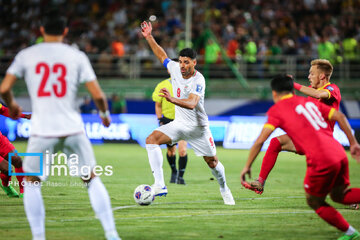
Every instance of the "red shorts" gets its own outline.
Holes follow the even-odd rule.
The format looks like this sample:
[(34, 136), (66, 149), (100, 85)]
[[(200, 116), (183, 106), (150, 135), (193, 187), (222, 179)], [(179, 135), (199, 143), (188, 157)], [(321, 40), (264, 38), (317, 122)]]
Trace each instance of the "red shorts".
[(15, 148), (5, 136), (0, 133), (0, 162), (4, 159), (8, 160), (7, 157), (8, 157), (8, 153), (14, 150)]
[(305, 192), (311, 195), (319, 197), (323, 197), (330, 193), (333, 188), (339, 186), (346, 186), (350, 185), (349, 174), (348, 159), (344, 158), (343, 160), (333, 165), (320, 169), (315, 167), (309, 166), (307, 167), (306, 176), (305, 174), (304, 184)]

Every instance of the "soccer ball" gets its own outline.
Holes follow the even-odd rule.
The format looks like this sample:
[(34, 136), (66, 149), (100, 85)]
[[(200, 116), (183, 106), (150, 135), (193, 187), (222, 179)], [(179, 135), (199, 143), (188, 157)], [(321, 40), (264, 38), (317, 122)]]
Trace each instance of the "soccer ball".
[(137, 186), (134, 192), (134, 199), (137, 204), (142, 205), (149, 205), (153, 202), (155, 198), (155, 194), (154, 191), (151, 186), (144, 184)]

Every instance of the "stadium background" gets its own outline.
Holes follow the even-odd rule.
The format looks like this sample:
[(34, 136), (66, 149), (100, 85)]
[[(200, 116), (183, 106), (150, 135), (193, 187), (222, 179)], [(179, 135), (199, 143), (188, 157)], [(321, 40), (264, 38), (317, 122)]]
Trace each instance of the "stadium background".
[[(99, 165), (113, 165), (115, 175), (102, 178), (110, 194), (119, 235), (125, 239), (335, 239), (340, 233), (317, 218), (305, 204), (302, 183), (305, 166), (303, 157), (289, 153), (281, 153), (276, 166), (267, 182), (266, 192), (261, 196), (240, 188), (239, 174), (248, 154), (247, 150), (234, 150), (225, 148), (248, 148), (256, 136), (264, 120), (264, 114), (272, 104), (269, 82), (274, 74), (284, 72), (294, 75), (299, 83), (306, 85), (310, 61), (315, 58), (327, 58), (334, 64), (333, 82), (339, 86), (342, 94), (341, 110), (350, 118), (350, 122), (359, 139), (360, 122), (360, 1), (356, 0), (230, 0), (204, 1), (140, 0), (124, 1), (106, 0), (102, 1), (90, 0), (0, 0), (0, 75), (4, 76), (6, 70), (17, 52), (23, 48), (42, 41), (38, 29), (40, 16), (50, 7), (59, 8), (69, 19), (70, 32), (65, 42), (86, 52), (90, 59), (98, 77), (99, 82), (112, 105), (116, 105), (112, 98), (116, 94), (120, 102), (126, 101), (126, 107), (113, 110), (113, 123), (108, 130), (102, 126), (91, 102), (86, 110), (93, 113), (83, 114), (86, 130), (93, 143), (107, 143), (93, 145)], [(157, 18), (153, 23), (155, 37), (171, 58), (176, 57), (178, 50), (187, 45), (195, 48), (199, 55), (197, 69), (206, 76), (206, 110), (210, 117), (212, 131), (218, 147), (218, 154), (226, 167), (227, 179), (237, 203), (234, 207), (224, 206), (219, 194), (217, 185), (203, 162), (190, 150), (186, 176), (187, 186), (168, 185), (169, 195), (165, 198), (157, 199), (151, 207), (143, 208), (135, 205), (132, 195), (136, 185), (153, 182), (145, 150), (138, 146), (157, 124), (151, 94), (157, 83), (169, 75), (152, 54), (147, 44), (141, 36), (139, 26), (141, 21), (148, 20), (152, 14)], [(46, 207), (46, 229), (48, 239), (103, 239), (103, 234), (100, 224), (89, 207), (83, 204), (88, 201), (85, 189), (77, 179), (56, 175), (50, 179), (42, 190)], [(0, 239), (28, 239), (31, 233), (23, 208), (22, 199), (10, 199), (0, 193)], [(27, 151), (25, 139), (29, 136), (29, 122), (25, 120), (14, 121), (0, 116), (0, 131), (11, 139), (19, 152)], [(13, 90), (17, 100), (25, 111), (32, 111), (24, 81), (19, 80)], [(332, 202), (357, 229), (359, 225), (358, 212)], [(351, 179), (353, 186), (359, 186), (359, 165), (350, 160)], [(85, 88), (81, 85), (78, 100), (79, 109), (88, 95)], [(186, 19), (186, 5), (192, 1), (190, 27)], [(259, 172), (261, 161), (257, 160), (253, 167), (253, 173)], [(164, 165), (165, 179), (169, 179), (169, 169)], [(185, 41), (190, 34), (191, 43)], [(137, 144), (117, 144), (128, 142)]]
[[(122, 102), (122, 109), (113, 109), (112, 113), (125, 115), (114, 115), (113, 119), (122, 123), (112, 129), (116, 136), (112, 138), (98, 123), (96, 115), (83, 116), (90, 121), (91, 129), (96, 129), (97, 134), (93, 140), (130, 141), (135, 143), (140, 132), (143, 138), (156, 127), (155, 115), (148, 116), (147, 121), (152, 122), (151, 128), (139, 130), (135, 127), (127, 125), (127, 118), (134, 119), (135, 115), (126, 116), (126, 114), (154, 114), (154, 105), (151, 99), (152, 92), (157, 83), (169, 75), (153, 55), (140, 33), (139, 23), (153, 15), (153, 35), (171, 58), (176, 58), (178, 50), (190, 45), (199, 53), (197, 69), (205, 75), (207, 82), (206, 99), (206, 109), (209, 115), (221, 124), (212, 128), (216, 140), (222, 143), (229, 129), (233, 116), (263, 116), (272, 103), (268, 80), (276, 73), (286, 73), (294, 75), (297, 82), (308, 85), (307, 77), (310, 61), (315, 58), (326, 58), (334, 64), (334, 72), (331, 80), (340, 87), (342, 95), (341, 109), (351, 120), (352, 126), (359, 137), (360, 101), (360, 20), (359, 22), (360, 1), (318, 1), (314, 0), (294, 1), (273, 0), (269, 1), (251, 0), (234, 2), (229, 0), (213, 1), (172, 1), (166, 0), (144, 1), (86, 1), (79, 0), (65, 1), (9, 1), (1, 0), (0, 9), (0, 72), (2, 76), (17, 52), (23, 48), (42, 41), (38, 29), (41, 14), (50, 7), (58, 7), (69, 19), (70, 32), (66, 39), (67, 43), (85, 52), (90, 58), (102, 87), (109, 98), (110, 107), (115, 102)], [(2, 132), (12, 140), (26, 138), (28, 134), (27, 124), (14, 125), (11, 121), (2, 119)], [(24, 111), (32, 111), (24, 81), (18, 81), (14, 89), (15, 94)], [(80, 107), (88, 96), (83, 86), (80, 90), (78, 102)], [(95, 113), (94, 104), (90, 102), (86, 113)], [(238, 138), (245, 133), (238, 128)], [(252, 141), (256, 138), (258, 130), (253, 132)], [(245, 126), (253, 120), (246, 118)], [(215, 128), (223, 130), (215, 132)]]

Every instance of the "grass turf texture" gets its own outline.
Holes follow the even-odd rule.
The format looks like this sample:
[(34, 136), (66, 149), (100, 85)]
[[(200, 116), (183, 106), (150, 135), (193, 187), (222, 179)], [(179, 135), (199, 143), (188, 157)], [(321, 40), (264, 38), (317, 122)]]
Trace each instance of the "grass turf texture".
[[(151, 206), (137, 206), (133, 199), (133, 191), (139, 184), (153, 184), (153, 179), (147, 158), (146, 150), (134, 144), (106, 144), (94, 147), (98, 165), (104, 166), (111, 165), (114, 172), (112, 176), (103, 176), (102, 180), (110, 195), (118, 232), (122, 239), (259, 239), (336, 239), (341, 233), (323, 221), (306, 205), (302, 183), (305, 172), (305, 158), (291, 153), (281, 153), (277, 163), (267, 182), (263, 195), (258, 195), (241, 187), (239, 176), (248, 154), (248, 150), (233, 150), (218, 148), (218, 157), (225, 166), (228, 185), (231, 189), (236, 202), (236, 206), (225, 206), (220, 195), (219, 188), (204, 160), (194, 155), (193, 151), (189, 149), (189, 160), (185, 174), (186, 186), (168, 183), (170, 176), (170, 169), (166, 160), (164, 160), (164, 173), (169, 193), (167, 197), (156, 198)], [(46, 231), (47, 239), (88, 239), (104, 239), (103, 228), (91, 209), (86, 188), (82, 187), (80, 179), (62, 176), (52, 177), (44, 185), (42, 189), (46, 210)], [(22, 199), (11, 199), (0, 191), (0, 239), (31, 239), (30, 229), (24, 211)], [(347, 207), (328, 200), (330, 204), (336, 207), (355, 228), (360, 229), (359, 211), (351, 210)], [(360, 178), (357, 174), (360, 170), (360, 165), (350, 158), (350, 179), (354, 187), (360, 187)], [(264, 151), (253, 165), (253, 178), (258, 175)], [(19, 152), (25, 152), (26, 143), (15, 142), (15, 146)]]

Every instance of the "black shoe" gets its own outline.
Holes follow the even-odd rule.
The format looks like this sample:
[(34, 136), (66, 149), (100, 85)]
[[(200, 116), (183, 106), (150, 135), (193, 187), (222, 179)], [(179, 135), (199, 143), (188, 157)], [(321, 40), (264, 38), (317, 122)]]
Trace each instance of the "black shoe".
[(178, 177), (178, 172), (176, 171), (177, 172), (172, 172), (171, 176), (170, 183), (176, 183), (177, 175)]
[(184, 181), (183, 177), (177, 177), (176, 183), (179, 184), (181, 184), (186, 185), (185, 180)]

